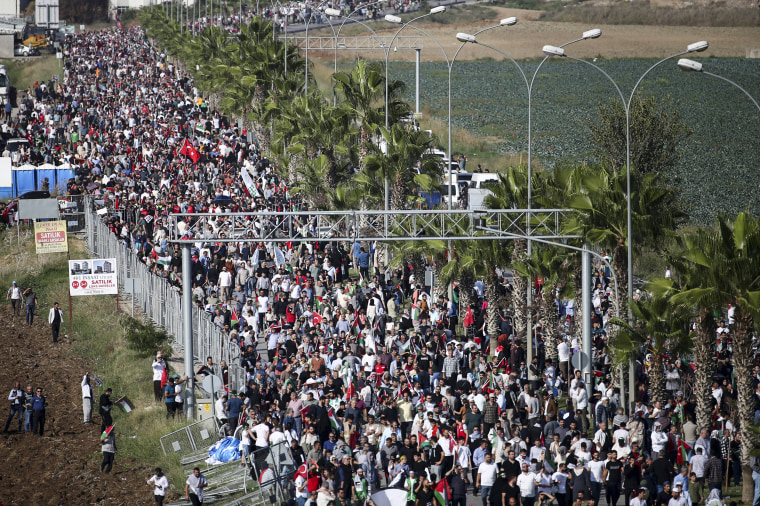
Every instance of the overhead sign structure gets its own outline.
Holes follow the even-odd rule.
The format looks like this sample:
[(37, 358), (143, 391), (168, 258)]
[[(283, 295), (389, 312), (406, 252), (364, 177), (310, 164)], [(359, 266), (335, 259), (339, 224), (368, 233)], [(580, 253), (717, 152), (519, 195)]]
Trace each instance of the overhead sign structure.
[(67, 225), (65, 221), (48, 221), (44, 222), (34, 222), (36, 251), (37, 254), (64, 252), (68, 252), (67, 233)]
[(118, 289), (116, 263), (116, 258), (110, 258), (108, 259), (96, 259), (74, 260), (69, 260), (70, 296), (118, 294)]

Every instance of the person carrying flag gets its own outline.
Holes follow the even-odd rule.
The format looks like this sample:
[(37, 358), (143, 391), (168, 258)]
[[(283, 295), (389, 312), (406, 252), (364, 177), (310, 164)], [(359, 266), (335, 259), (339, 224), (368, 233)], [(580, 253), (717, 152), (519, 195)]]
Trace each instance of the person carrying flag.
[(101, 445), (101, 450), (103, 454), (103, 460), (100, 466), (100, 473), (110, 474), (112, 469), (115, 455), (117, 452), (114, 430), (114, 425), (109, 425), (101, 435), (100, 441)]

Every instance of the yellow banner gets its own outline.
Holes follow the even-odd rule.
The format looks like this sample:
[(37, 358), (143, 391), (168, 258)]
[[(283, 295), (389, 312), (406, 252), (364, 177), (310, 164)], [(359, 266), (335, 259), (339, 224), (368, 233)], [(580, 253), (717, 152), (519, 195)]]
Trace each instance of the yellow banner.
[(64, 252), (68, 252), (67, 233), (67, 226), (65, 221), (47, 221), (43, 222), (35, 222), (35, 236), (36, 250), (37, 254)]

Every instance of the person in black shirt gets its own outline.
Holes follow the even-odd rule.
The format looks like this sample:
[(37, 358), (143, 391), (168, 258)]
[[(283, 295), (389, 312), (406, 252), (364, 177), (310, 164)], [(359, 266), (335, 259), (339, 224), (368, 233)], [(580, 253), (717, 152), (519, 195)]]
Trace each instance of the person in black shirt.
[(665, 482), (663, 486), (663, 492), (659, 493), (657, 496), (653, 506), (668, 506), (669, 502), (671, 498), (671, 486), (670, 482)]
[[(422, 488), (418, 491), (415, 506), (436, 506), (437, 501), (435, 499), (433, 488), (430, 480), (424, 478)], [(441, 504), (438, 506), (446, 506)]]
[[(506, 474), (507, 484), (504, 488), (503, 493), (504, 501), (504, 505), (516, 504), (520, 504), (520, 490), (516, 483), (517, 478), (517, 474), (513, 474), (507, 470)], [(518, 470), (520, 467), (518, 462), (518, 464)], [(565, 506), (560, 504), (559, 506)]]
[(452, 501), (451, 506), (466, 506), (466, 492), (468, 483), (466, 473), (461, 465), (457, 465), (446, 474), (449, 476), (449, 483), (452, 495)]
[(622, 472), (623, 464), (617, 460), (617, 453), (614, 451), (608, 454), (608, 460), (603, 471), (603, 481), (606, 486), (606, 498), (608, 506), (615, 506), (621, 494)]
[(504, 471), (501, 471), (498, 475), (491, 489), (489, 499), (491, 506), (504, 506), (506, 499), (506, 490), (509, 484)]

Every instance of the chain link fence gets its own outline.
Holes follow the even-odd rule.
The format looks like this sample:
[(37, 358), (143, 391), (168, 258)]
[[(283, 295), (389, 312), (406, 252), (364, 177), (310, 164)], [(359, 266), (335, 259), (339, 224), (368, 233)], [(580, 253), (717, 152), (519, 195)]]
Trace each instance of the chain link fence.
[(160, 442), (165, 455), (176, 455), (181, 461), (200, 451), (206, 450), (218, 440), (217, 436), (219, 428), (217, 420), (213, 416), (194, 423), (161, 437)]
[[(102, 216), (97, 214), (95, 199), (88, 195), (83, 202), (86, 220), (84, 228), (88, 249), (94, 256), (102, 258), (116, 258), (116, 267), (119, 282), (122, 288), (127, 277), (140, 279), (141, 289), (139, 294), (134, 295), (135, 307), (144, 313), (159, 327), (163, 329), (171, 336), (173, 349), (180, 353), (184, 353), (181, 294), (179, 289), (170, 285), (167, 280), (154, 274), (150, 270), (127, 245), (126, 241), (116, 236), (104, 221)], [(238, 391), (245, 386), (245, 371), (240, 364), (241, 351), (238, 344), (230, 340), (228, 335), (212, 323), (211, 316), (202, 309), (194, 306), (191, 310), (193, 318), (193, 359), (196, 364), (204, 363), (209, 355), (217, 363), (223, 359), (227, 364), (229, 373), (228, 379), (230, 391)], [(122, 216), (116, 211), (108, 210), (104, 216)]]

